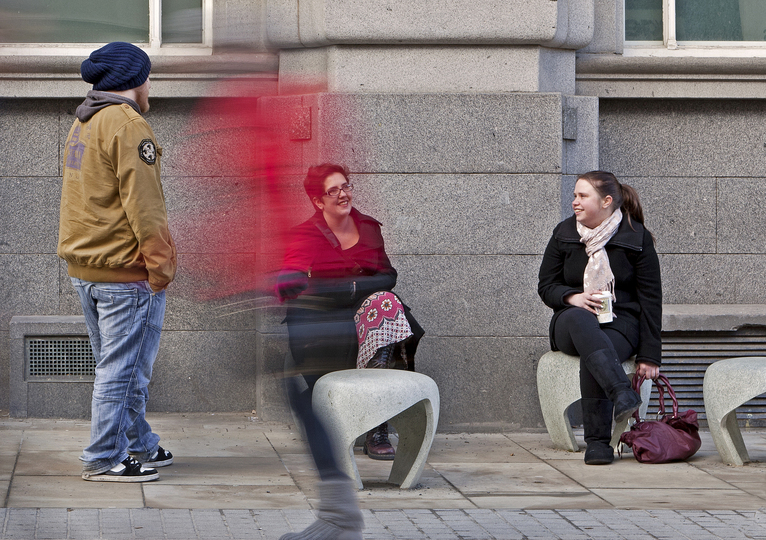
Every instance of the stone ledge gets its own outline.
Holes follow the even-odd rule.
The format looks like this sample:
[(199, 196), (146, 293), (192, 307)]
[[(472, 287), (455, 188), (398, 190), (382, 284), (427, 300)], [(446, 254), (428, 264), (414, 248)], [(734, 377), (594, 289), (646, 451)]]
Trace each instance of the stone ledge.
[(693, 56), (671, 57), (645, 56), (627, 56), (619, 54), (578, 53), (576, 61), (576, 82), (577, 94), (607, 98), (706, 98), (710, 99), (735, 98), (763, 98), (763, 85), (766, 80), (766, 66), (763, 57), (751, 56)]
[[(279, 57), (274, 53), (255, 53), (251, 54), (214, 54), (210, 56), (162, 56), (152, 57), (152, 85), (151, 98), (190, 98), (205, 97), (220, 91), (216, 83), (222, 79), (231, 78), (254, 78), (274, 81), (275, 88)], [(79, 73), (80, 64), (85, 56), (5, 56), (0, 53), (0, 98), (83, 98), (91, 86), (83, 82)]]
[(54, 315), (50, 316), (15, 316), (10, 319), (10, 335), (11, 339), (19, 338), (28, 335), (61, 334), (65, 333), (78, 335), (83, 334), (87, 334), (87, 329), (84, 316), (65, 316)]
[(663, 309), (663, 332), (706, 331), (735, 331), (740, 328), (748, 326), (766, 326), (766, 304), (664, 304)]
[(592, 40), (594, 27), (594, 0), (467, 0), (453, 0), (449, 2), (420, 2), (409, 0), (389, 0), (382, 2), (374, 0), (283, 0), (279, 2), (267, 2), (266, 21), (268, 40), (272, 46), (283, 48), (297, 48), (347, 44), (366, 45), (396, 44), (425, 45), (459, 44), (506, 45), (541, 45), (553, 48), (581, 49)]

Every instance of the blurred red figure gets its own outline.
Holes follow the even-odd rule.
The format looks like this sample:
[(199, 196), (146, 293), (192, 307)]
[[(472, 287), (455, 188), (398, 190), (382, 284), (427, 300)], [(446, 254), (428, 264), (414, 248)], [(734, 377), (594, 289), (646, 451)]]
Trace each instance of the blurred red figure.
[[(199, 179), (187, 182), (190, 210), (204, 201), (203, 208), (185, 222), (189, 239), (202, 254), (182, 266), (192, 269), (196, 294), (206, 299), (228, 298), (231, 309), (238, 310), (237, 294), (246, 297), (241, 303), (275, 294), (287, 306), (286, 319), (294, 368), (284, 373), (290, 405), (303, 426), (320, 479), (317, 521), (302, 532), (285, 535), (282, 540), (338, 539), (361, 540), (363, 523), (353, 482), (338, 468), (335, 450), (320, 419), (315, 416), (311, 404), (313, 386), (321, 376), (334, 370), (370, 367), (413, 369), (414, 354), (423, 331), (393, 291), (398, 276), (385, 251), (380, 222), (353, 209), (353, 187), (346, 167), (327, 163), (306, 169), (305, 163), (316, 162), (310, 153), (317, 145), (304, 143), (313, 139), (310, 111), (303, 104), (316, 101), (309, 92), (299, 97), (276, 96), (268, 82), (240, 80), (221, 84), (217, 94), (237, 96), (205, 99), (200, 104), (189, 134), (189, 153), (183, 161), (190, 177)], [(368, 433), (364, 451), (375, 459), (394, 459), (385, 423)], [(345, 112), (325, 102), (321, 114), (342, 126)]]
[(258, 78), (219, 82), (213, 93), (221, 97), (205, 98), (198, 103), (188, 130), (181, 158), (185, 178), (181, 197), (186, 215), (181, 221), (182, 252), (196, 254), (183, 262), (195, 296), (204, 300), (229, 297), (246, 293), (262, 293), (273, 288), (273, 273), (279, 269), (290, 228), (307, 212), (298, 204), (289, 180), (300, 174), (301, 144), (290, 143), (288, 132), (296, 111), (275, 97), (275, 84), (271, 81)]
[[(183, 197), (189, 210), (183, 232), (197, 255), (183, 265), (191, 275), (195, 295), (203, 299), (229, 299), (232, 310), (237, 310), (236, 295), (249, 296), (243, 303), (274, 294), (274, 272), (280, 269), (290, 240), (296, 240), (290, 230), (311, 215), (295, 181), (301, 178), (304, 145), (295, 141), (295, 131), (307, 128), (302, 122), (306, 109), (300, 106), (302, 100), (275, 95), (272, 86), (262, 80), (222, 82), (216, 94), (237, 96), (205, 99), (199, 105), (190, 128), (183, 163), (189, 177)], [(305, 390), (305, 381), (300, 374), (284, 373), (291, 405), (305, 429), (309, 445), (320, 476), (318, 520), (302, 532), (286, 534), (283, 539), (302, 540), (335, 538), (362, 540), (363, 519), (357, 503), (355, 485), (337, 468), (333, 447), (320, 421), (313, 415), (310, 391)], [(307, 140), (306, 132), (298, 134), (298, 140)], [(351, 317), (351, 338), (355, 337)]]

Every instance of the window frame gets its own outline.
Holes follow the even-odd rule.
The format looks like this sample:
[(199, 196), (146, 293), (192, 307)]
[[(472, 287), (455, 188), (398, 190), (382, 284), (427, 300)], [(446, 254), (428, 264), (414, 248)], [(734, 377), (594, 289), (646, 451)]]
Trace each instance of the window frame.
[[(134, 44), (143, 49), (151, 56), (179, 56), (212, 55), (213, 13), (213, 0), (202, 0), (202, 43), (162, 43), (162, 0), (149, 0), (149, 42)], [(106, 44), (95, 42), (91, 43), (64, 42), (60, 43), (0, 43), (0, 56), (87, 56), (94, 50)]]
[(676, 30), (676, 0), (662, 0), (663, 41), (630, 41), (625, 38), (625, 0), (623, 0), (622, 34), (623, 40), (623, 56), (685, 57), (766, 57), (766, 40), (762, 41), (678, 41)]

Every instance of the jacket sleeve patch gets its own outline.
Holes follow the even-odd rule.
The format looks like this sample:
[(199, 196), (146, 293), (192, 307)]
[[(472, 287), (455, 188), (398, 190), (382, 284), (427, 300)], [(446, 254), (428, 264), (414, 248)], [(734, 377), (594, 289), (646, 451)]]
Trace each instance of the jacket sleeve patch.
[(140, 159), (149, 165), (154, 165), (156, 161), (157, 155), (157, 151), (154, 142), (150, 139), (143, 139), (139, 145), (138, 150)]

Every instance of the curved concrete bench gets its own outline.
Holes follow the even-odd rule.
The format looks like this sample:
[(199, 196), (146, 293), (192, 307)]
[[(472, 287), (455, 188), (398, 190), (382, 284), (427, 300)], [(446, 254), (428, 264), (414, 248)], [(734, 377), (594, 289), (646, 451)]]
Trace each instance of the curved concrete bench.
[(327, 374), (320, 378), (314, 387), (312, 402), (316, 415), (324, 422), (328, 434), (337, 450), (340, 469), (356, 482), (357, 488), (362, 489), (362, 482), (354, 457), (354, 442), (356, 438), (384, 422), (391, 422), (400, 436), (388, 481), (407, 489), (414, 487), (418, 482), (433, 442), (439, 420), (439, 390), (432, 378), (420, 373), (395, 369), (348, 369)]
[[(542, 356), (538, 364), (537, 373), (537, 389), (545, 425), (555, 448), (576, 452), (579, 450), (567, 413), (568, 407), (581, 398), (579, 379), (580, 358), (557, 351), (550, 351)], [(651, 381), (646, 381), (641, 387), (641, 395), (643, 402), (639, 410), (639, 415), (645, 418), (651, 391)], [(619, 443), (619, 437), (627, 427), (628, 419), (616, 425), (610, 445), (616, 448)], [(627, 375), (633, 375), (636, 369), (634, 357), (621, 364)]]
[(736, 408), (766, 391), (766, 357), (740, 357), (720, 360), (710, 365), (705, 372), (703, 383), (703, 399), (709, 428), (718, 453), (725, 464), (740, 466), (750, 461), (737, 421)]

